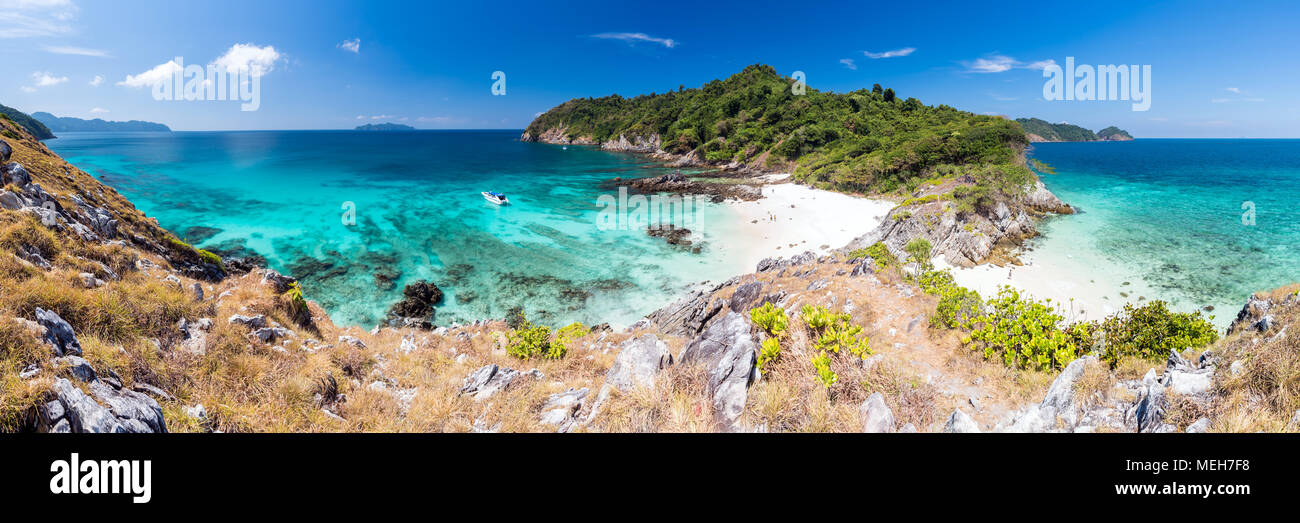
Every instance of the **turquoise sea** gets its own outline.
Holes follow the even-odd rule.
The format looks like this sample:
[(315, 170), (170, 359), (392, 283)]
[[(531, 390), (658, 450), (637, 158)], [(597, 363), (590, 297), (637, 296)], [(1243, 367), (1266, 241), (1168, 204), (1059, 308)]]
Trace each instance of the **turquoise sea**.
[[(533, 317), (555, 324), (571, 321), (630, 323), (703, 281), (718, 281), (753, 269), (734, 254), (746, 240), (727, 233), (736, 217), (726, 205), (700, 204), (693, 228), (706, 242), (700, 253), (673, 247), (638, 230), (599, 230), (596, 197), (616, 193), (600, 183), (611, 178), (656, 175), (666, 171), (641, 156), (517, 141), (518, 131), (428, 131), (401, 133), (270, 131), (266, 132), (69, 133), (48, 143), (54, 151), (117, 189), (164, 226), (200, 246), (228, 252), (256, 252), (273, 267), (303, 280), (309, 297), (322, 303), (341, 324), (374, 325), (400, 296), (403, 284), (419, 279), (435, 281), (449, 296), (435, 318), (439, 324), (504, 315), (509, 306), (521, 305)], [(1035, 144), (1030, 155), (1057, 168), (1043, 182), (1082, 213), (1049, 219), (1032, 249), (1073, 259), (1070, 265), (1115, 281), (1132, 281), (1146, 299), (1163, 299), (1186, 311), (1212, 305), (1219, 324), (1226, 324), (1251, 292), (1300, 280), (1300, 209), (1292, 199), (1300, 195), (1300, 140), (1220, 140), (1144, 139), (1128, 142)], [(479, 197), (483, 189), (506, 192), (514, 204), (498, 208)], [(1244, 203), (1254, 204), (1254, 225), (1243, 225)], [(342, 223), (350, 204), (355, 210), (355, 226)]]
[[(1044, 236), (1034, 243), (1035, 249), (1071, 256), (1110, 279), (1143, 282), (1147, 291), (1185, 311), (1212, 305), (1217, 324), (1226, 326), (1250, 294), (1300, 280), (1300, 140), (1268, 139), (1141, 139), (1129, 142), (1035, 143), (1029, 155), (1056, 168), (1058, 174), (1042, 176), (1046, 185), (1063, 200), (1083, 210), (1081, 214), (1050, 219), (1044, 226)], [(1243, 218), (1253, 206), (1254, 224), (1243, 223)]]
[[(572, 321), (629, 324), (704, 281), (718, 281), (750, 270), (726, 254), (741, 239), (716, 237), (709, 227), (735, 219), (725, 205), (704, 203), (696, 208), (694, 230), (706, 243), (699, 254), (650, 237), (642, 230), (599, 230), (597, 196), (618, 192), (600, 185), (605, 179), (663, 174), (667, 172), (641, 156), (606, 152), (593, 148), (518, 142), (519, 131), (421, 131), (417, 132), (279, 131), (269, 132), (67, 133), (47, 143), (56, 153), (115, 188), (163, 226), (199, 246), (223, 252), (253, 252), (266, 258), (271, 267), (301, 279), (308, 297), (322, 304), (337, 323), (370, 326), (379, 323), (406, 283), (425, 278), (442, 287), (447, 299), (437, 310), (436, 324), (504, 316), (511, 306), (523, 306), (530, 318), (558, 325)], [(504, 191), (513, 203), (503, 208), (483, 200), (480, 191)], [(348, 211), (354, 211), (355, 225), (345, 224)]]

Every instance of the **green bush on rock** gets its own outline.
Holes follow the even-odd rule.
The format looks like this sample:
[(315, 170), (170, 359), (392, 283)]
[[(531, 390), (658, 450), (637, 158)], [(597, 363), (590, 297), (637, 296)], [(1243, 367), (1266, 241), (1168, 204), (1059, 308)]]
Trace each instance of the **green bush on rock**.
[(1156, 360), (1168, 357), (1170, 351), (1204, 347), (1218, 339), (1218, 334), (1210, 319), (1203, 318), (1200, 312), (1186, 313), (1171, 312), (1165, 302), (1157, 300), (1140, 307), (1126, 304), (1122, 311), (1107, 318), (1098, 324), (1099, 335), (1104, 345), (1103, 359), (1113, 367), (1122, 359), (1128, 357)]

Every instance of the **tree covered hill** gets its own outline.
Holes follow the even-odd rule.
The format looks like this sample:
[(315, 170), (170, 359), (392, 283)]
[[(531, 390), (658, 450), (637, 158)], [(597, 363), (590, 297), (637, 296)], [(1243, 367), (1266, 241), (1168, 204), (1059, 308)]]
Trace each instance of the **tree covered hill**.
[(89, 120), (73, 117), (59, 117), (47, 112), (35, 112), (30, 116), (46, 125), (52, 132), (171, 132), (170, 128), (163, 124), (138, 120), (122, 121), (108, 121), (98, 118)]
[[(19, 110), (0, 104), (0, 115), (16, 123), (38, 140), (42, 140), (54, 138), (54, 135), (44, 124)], [(17, 137), (9, 137), (15, 139)]]
[(1132, 136), (1125, 131), (1114, 126), (1108, 127), (1096, 133), (1088, 129), (1076, 125), (1065, 123), (1054, 124), (1038, 118), (1021, 118), (1016, 120), (1029, 135), (1030, 141), (1061, 142), (1102, 141), (1133, 140)]
[(703, 162), (718, 165), (735, 162), (755, 169), (791, 171), (802, 182), (840, 190), (882, 193), (911, 187), (941, 171), (985, 172), (1010, 185), (1027, 183), (1032, 179), (1021, 154), (1028, 140), (1018, 123), (1003, 118), (973, 114), (944, 105), (927, 106), (914, 98), (900, 99), (893, 90), (879, 86), (845, 93), (826, 92), (807, 87), (804, 94), (795, 94), (794, 81), (766, 65), (752, 65), (724, 80), (714, 80), (700, 87), (627, 98), (618, 95), (570, 100), (538, 116), (527, 128), (522, 139), (552, 141), (547, 138), (590, 143), (617, 141), (621, 136), (632, 142), (649, 143), (666, 152), (691, 156)]

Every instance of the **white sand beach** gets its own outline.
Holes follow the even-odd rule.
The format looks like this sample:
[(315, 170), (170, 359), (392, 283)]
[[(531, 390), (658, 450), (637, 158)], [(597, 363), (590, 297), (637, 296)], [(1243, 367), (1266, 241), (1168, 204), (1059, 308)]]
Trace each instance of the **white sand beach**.
[(1020, 253), (1019, 257), (1026, 265), (1000, 267), (985, 263), (971, 268), (953, 268), (940, 259), (935, 260), (935, 267), (951, 269), (957, 282), (961, 285), (977, 291), (986, 299), (996, 296), (999, 286), (1008, 285), (1041, 300), (1050, 299), (1057, 310), (1069, 321), (1095, 321), (1117, 312), (1127, 303), (1139, 304), (1159, 298), (1159, 294), (1140, 279), (1122, 275), (1130, 272), (1114, 267), (1114, 263), (1096, 256), (1085, 247), (1077, 244), (1069, 246), (1055, 238), (1050, 238), (1046, 245)]
[[(747, 240), (731, 253), (751, 271), (757, 262), (766, 257), (787, 257), (810, 251), (821, 254), (844, 246), (854, 239), (874, 229), (896, 204), (889, 201), (863, 198), (787, 182), (762, 186), (763, 199), (728, 204), (740, 216), (718, 233)], [(773, 175), (768, 181), (781, 181), (789, 175)]]

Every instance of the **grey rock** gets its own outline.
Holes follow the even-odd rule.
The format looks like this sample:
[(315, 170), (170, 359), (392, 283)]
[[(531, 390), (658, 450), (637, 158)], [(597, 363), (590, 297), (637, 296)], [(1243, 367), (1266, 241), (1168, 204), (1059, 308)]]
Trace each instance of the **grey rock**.
[(736, 312), (730, 312), (723, 318), (715, 322), (701, 335), (690, 342), (682, 352), (681, 359), (684, 364), (703, 364), (708, 370), (709, 391), (712, 397), (715, 421), (723, 430), (736, 430), (735, 423), (743, 412), (757, 357), (758, 344), (755, 339), (747, 316)]
[(747, 313), (751, 306), (758, 297), (763, 287), (762, 282), (751, 282), (737, 287), (730, 300), (730, 307), (732, 311), (740, 313)]
[(273, 342), (277, 339), (293, 336), (292, 331), (279, 327), (265, 327), (253, 331), (253, 335), (265, 343), (269, 343)]
[(582, 409), (585, 399), (589, 393), (589, 389), (585, 388), (578, 389), (570, 388), (563, 392), (550, 395), (542, 407), (540, 423), (562, 427), (572, 422), (576, 414)]
[(1208, 432), (1211, 425), (1211, 419), (1204, 417), (1202, 417), (1187, 427), (1185, 432), (1190, 433), (1203, 433)]
[(863, 421), (863, 433), (894, 433), (895, 419), (891, 409), (887, 405), (882, 394), (878, 392), (871, 395), (860, 407), (860, 414)]
[(8, 162), (11, 156), (13, 151), (11, 146), (4, 140), (0, 140), (0, 162)]
[(669, 352), (667, 345), (651, 333), (625, 341), (620, 347), (620, 351), (607, 373), (605, 383), (626, 392), (638, 387), (654, 387), (655, 379), (659, 372), (673, 363), (673, 358)]
[(19, 378), (25, 380), (30, 379), (38, 375), (40, 371), (39, 366), (35, 364), (31, 364), (26, 367), (20, 371)]
[(520, 375), (518, 371), (508, 368), (502, 368), (493, 363), (479, 368), (466, 377), (463, 381), (459, 394), (471, 394), (475, 400), (482, 400), (488, 398), (497, 392), (503, 390), (512, 384)]
[(53, 390), (58, 400), (66, 410), (65, 418), (69, 423), (70, 432), (85, 433), (103, 433), (126, 432), (126, 428), (111, 411), (84, 394), (81, 390), (66, 379), (60, 378), (53, 384)]
[(233, 324), (240, 324), (249, 328), (250, 330), (262, 328), (266, 326), (266, 317), (262, 315), (249, 316), (237, 314), (229, 317), (228, 319), (228, 323)]
[(18, 210), (22, 208), (24, 204), (20, 198), (15, 193), (5, 190), (0, 190), (0, 207), (9, 210)]
[[(108, 386), (102, 381), (95, 381), (90, 384), (91, 391), (96, 399), (108, 406), (109, 410), (127, 427), (128, 431), (142, 432), (163, 433), (167, 432), (165, 423), (160, 405), (153, 399), (143, 394), (129, 390), (121, 390)], [(147, 430), (138, 430), (142, 426)], [(139, 424), (131, 423), (132, 419)]]
[(196, 301), (204, 301), (204, 291), (201, 283), (195, 282), (192, 287), (193, 293), (195, 297)]
[(90, 382), (95, 381), (97, 376), (95, 370), (86, 360), (79, 356), (66, 356), (53, 359), (53, 365), (56, 371), (66, 371), (72, 376), (83, 382)]
[(1135, 413), (1137, 422), (1137, 428), (1139, 432), (1156, 432), (1163, 424), (1163, 419), (1166, 402), (1163, 385), (1155, 384), (1146, 387), (1145, 392), (1137, 404)]
[(37, 323), (46, 328), (46, 341), (54, 347), (56, 355), (62, 356), (69, 355), (82, 356), (82, 349), (71, 326), (56, 313), (37, 307), (36, 312)]
[(970, 416), (960, 409), (955, 409), (946, 422), (944, 428), (944, 433), (980, 433), (981, 431), (977, 423)]
[(911, 423), (906, 423), (899, 431), (899, 433), (917, 433), (918, 431), (915, 425)]
[(341, 335), (343, 336), (339, 336), (338, 341), (341, 344), (347, 344), (352, 345), (357, 348), (364, 349), (366, 348), (366, 344), (359, 339), (355, 337), (346, 335)]
[(12, 162), (3, 165), (0, 169), (0, 185), (7, 185), (11, 184), (17, 187), (24, 187), (31, 183), (32, 178), (26, 169), (20, 163)]
[(152, 385), (145, 383), (136, 383), (131, 387), (134, 391), (154, 397), (156, 399), (166, 401), (170, 401), (174, 400), (174, 397), (162, 390)]

